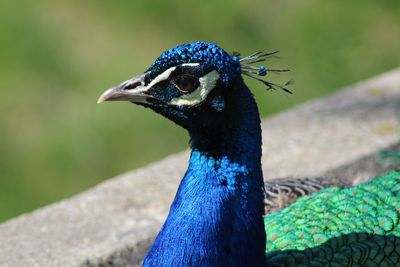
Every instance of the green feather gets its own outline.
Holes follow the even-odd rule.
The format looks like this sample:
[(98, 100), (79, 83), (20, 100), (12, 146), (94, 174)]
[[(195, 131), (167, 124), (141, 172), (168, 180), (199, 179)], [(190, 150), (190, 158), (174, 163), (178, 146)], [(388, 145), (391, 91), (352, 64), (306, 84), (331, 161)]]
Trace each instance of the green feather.
[(336, 187), (324, 189), (310, 196), (303, 196), (290, 206), (280, 211), (267, 215), (264, 220), (267, 237), (266, 252), (267, 264), (281, 266), (399, 266), (400, 252), (400, 171), (395, 171), (376, 178), (368, 182), (354, 187), (341, 189)]

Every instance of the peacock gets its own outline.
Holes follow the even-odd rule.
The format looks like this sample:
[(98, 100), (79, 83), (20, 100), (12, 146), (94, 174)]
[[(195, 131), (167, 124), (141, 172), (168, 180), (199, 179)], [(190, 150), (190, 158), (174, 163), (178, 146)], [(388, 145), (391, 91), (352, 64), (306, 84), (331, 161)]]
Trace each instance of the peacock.
[(256, 63), (266, 59), (277, 52), (258, 52), (246, 57), (241, 57), (237, 54), (231, 55), (213, 43), (195, 42), (183, 44), (163, 52), (144, 73), (104, 92), (97, 102), (118, 100), (131, 102), (151, 109), (186, 129), (190, 136), (191, 153), (188, 168), (180, 184), (166, 220), (144, 260), (143, 266), (362, 266), (400, 266), (400, 171), (394, 171), (360, 185), (346, 188), (335, 186), (326, 188), (309, 196), (323, 187), (317, 182), (311, 181), (302, 187), (310, 190), (300, 190), (302, 196), (286, 208), (265, 215), (265, 187), (261, 165), (261, 133), (259, 112), (252, 94), (244, 82), (242, 74), (262, 82), (269, 89), (281, 89), (291, 94), (286, 86), (273, 83), (260, 77), (270, 72), (285, 70), (252, 66)]

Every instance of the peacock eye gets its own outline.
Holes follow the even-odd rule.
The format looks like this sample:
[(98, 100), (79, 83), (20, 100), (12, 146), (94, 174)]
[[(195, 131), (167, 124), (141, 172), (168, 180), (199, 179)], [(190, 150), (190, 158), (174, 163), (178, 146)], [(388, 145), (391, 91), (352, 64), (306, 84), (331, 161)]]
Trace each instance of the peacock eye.
[(184, 93), (188, 93), (192, 92), (198, 87), (199, 83), (198, 79), (196, 77), (187, 75), (183, 75), (185, 76), (180, 76), (173, 80), (173, 83), (178, 89), (179, 90)]

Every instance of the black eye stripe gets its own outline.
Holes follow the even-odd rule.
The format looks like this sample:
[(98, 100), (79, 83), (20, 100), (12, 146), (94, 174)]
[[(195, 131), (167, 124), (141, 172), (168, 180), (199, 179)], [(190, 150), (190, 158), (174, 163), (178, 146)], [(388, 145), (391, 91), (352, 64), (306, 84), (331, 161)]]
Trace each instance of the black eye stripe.
[(184, 74), (190, 74), (194, 75), (194, 74), (198, 73), (198, 68), (196, 72), (196, 67), (190, 66), (177, 66), (175, 70), (171, 73), (170, 77), (174, 78), (172, 77), (178, 76)]
[(189, 75), (194, 76), (198, 78), (202, 77), (214, 70), (213, 68), (202, 65), (190, 66), (185, 65), (187, 66), (178, 65), (175, 70), (170, 74), (169, 79), (171, 79), (171, 80), (181, 75)]

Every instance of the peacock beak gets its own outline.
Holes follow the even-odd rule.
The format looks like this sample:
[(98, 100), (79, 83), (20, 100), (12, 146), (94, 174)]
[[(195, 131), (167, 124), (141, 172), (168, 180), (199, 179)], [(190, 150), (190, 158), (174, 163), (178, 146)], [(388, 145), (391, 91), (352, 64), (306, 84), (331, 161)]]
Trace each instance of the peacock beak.
[(146, 88), (144, 79), (146, 74), (141, 74), (143, 75), (136, 76), (124, 82), (117, 86), (111, 88), (105, 91), (99, 98), (97, 102), (99, 104), (106, 101), (129, 101), (135, 103), (147, 104), (151, 104), (151, 99), (154, 98), (150, 95), (146, 94), (146, 91), (150, 88)]

